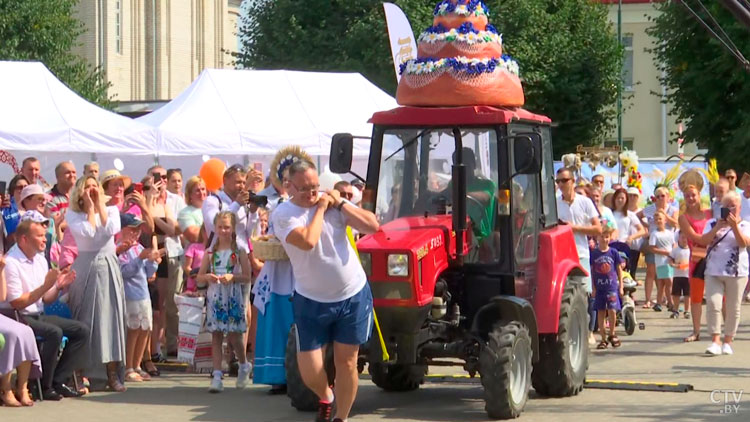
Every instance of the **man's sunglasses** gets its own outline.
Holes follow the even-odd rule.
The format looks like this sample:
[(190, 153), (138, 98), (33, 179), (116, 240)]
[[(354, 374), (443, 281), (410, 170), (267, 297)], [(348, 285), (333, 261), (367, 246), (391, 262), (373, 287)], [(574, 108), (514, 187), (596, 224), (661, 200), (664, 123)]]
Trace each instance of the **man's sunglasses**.
[(554, 181), (558, 184), (563, 184), (568, 182), (574, 179), (570, 178), (559, 178)]

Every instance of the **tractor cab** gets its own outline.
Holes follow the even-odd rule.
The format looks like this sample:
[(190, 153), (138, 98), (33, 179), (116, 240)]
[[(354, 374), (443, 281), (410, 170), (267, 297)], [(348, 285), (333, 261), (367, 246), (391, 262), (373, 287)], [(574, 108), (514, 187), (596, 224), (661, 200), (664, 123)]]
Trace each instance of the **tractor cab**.
[[(545, 222), (556, 224), (552, 155), (550, 141), (550, 119), (518, 109), (512, 110), (476, 106), (439, 109), (404, 107), (375, 114), (370, 121), (374, 126), (363, 206), (376, 214), (381, 224), (380, 232), (359, 241), (358, 247), (371, 280), (376, 306), (428, 306), (432, 304), (434, 289), (441, 273), (449, 269), (479, 276), (461, 288), (463, 315), (469, 318), (490, 296), (511, 295), (530, 299), (534, 291), (533, 268), (537, 260), (538, 235)], [(331, 166), (333, 171), (346, 172), (350, 155), (347, 136), (337, 136), (332, 149)]]

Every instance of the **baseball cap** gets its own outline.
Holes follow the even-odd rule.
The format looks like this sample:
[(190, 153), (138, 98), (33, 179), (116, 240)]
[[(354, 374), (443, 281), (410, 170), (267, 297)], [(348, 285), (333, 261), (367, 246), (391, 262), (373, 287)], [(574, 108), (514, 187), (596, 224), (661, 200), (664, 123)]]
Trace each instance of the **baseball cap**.
[(619, 251), (619, 254), (620, 258), (626, 261), (629, 261), (629, 258), (627, 253), (623, 251)]
[(145, 223), (145, 222), (133, 214), (129, 213), (121, 213), (120, 216), (121, 227), (137, 227)]
[(29, 210), (24, 213), (21, 217), (21, 221), (31, 221), (35, 223), (42, 224), (46, 224), (50, 221), (36, 210)]
[(635, 187), (630, 187), (627, 189), (627, 193), (630, 195), (639, 195), (640, 197), (640, 191)]
[(39, 194), (40, 195), (45, 195), (45, 193), (41, 186), (38, 186), (40, 185), (33, 183), (35, 184), (30, 184), (23, 188), (23, 189), (21, 193), (21, 202), (25, 201), (24, 200), (30, 196)]

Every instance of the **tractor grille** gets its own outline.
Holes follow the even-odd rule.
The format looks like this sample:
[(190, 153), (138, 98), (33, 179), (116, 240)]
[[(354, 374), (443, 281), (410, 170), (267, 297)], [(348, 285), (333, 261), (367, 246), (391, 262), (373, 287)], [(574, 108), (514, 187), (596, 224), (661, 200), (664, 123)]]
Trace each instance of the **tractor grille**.
[(412, 299), (412, 286), (410, 282), (389, 282), (371, 281), (370, 285), (374, 299), (384, 299), (395, 300)]

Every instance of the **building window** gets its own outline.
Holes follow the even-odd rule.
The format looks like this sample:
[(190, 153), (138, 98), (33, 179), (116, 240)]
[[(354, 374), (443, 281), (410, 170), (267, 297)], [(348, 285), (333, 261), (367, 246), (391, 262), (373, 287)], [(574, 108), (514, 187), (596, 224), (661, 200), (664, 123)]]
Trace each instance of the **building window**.
[(633, 91), (634, 89), (633, 79), (634, 61), (633, 38), (633, 34), (624, 34), (622, 38), (622, 44), (624, 48), (623, 67), (622, 73), (623, 83), (623, 89), (626, 91)]
[[(633, 147), (634, 141), (631, 137), (627, 139), (623, 139), (622, 150), (634, 150)], [(609, 148), (614, 147), (618, 145), (618, 143), (616, 139), (612, 140), (608, 140), (604, 142), (603, 146)]]
[(122, 54), (122, 13), (121, 0), (117, 0), (115, 3), (115, 46), (117, 54)]

